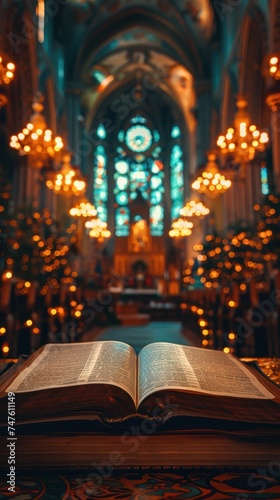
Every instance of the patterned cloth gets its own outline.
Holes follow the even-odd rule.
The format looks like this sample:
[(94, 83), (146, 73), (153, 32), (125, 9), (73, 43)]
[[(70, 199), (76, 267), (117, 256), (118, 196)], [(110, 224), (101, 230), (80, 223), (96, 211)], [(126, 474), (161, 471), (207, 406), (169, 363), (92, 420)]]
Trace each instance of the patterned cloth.
[(189, 500), (193, 499), (208, 500), (267, 500), (271, 499), (280, 500), (280, 460), (277, 466), (269, 466), (258, 471), (240, 469), (232, 470), (222, 470), (190, 469), (152, 471), (148, 470), (104, 471), (104, 474), (100, 474), (96, 471), (88, 472), (55, 473), (45, 472), (25, 474), (18, 474), (16, 481), (17, 485), (15, 494), (8, 492), (5, 477), (0, 484), (0, 499), (21, 500), (37, 500), (41, 499), (50, 500), (85, 500), (90, 499), (115, 500), (159, 500), (164, 499)]

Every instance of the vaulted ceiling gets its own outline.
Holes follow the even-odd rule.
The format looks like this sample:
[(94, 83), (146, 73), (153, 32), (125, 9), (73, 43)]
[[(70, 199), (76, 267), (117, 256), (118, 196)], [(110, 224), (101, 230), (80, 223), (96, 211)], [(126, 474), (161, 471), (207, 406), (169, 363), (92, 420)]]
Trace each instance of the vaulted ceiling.
[[(151, 91), (168, 100), (172, 99), (179, 108), (186, 108), (186, 97), (189, 101), (189, 108), (194, 105), (191, 89), (193, 80), (198, 81), (208, 79), (210, 75), (211, 38), (215, 32), (214, 14), (209, 0), (141, 0), (100, 0), (79, 2), (75, 0), (70, 0), (65, 6), (60, 16), (56, 17), (56, 37), (64, 43), (66, 81), (76, 85), (81, 89), (81, 100), (88, 114), (86, 118), (89, 124), (98, 110), (110, 97), (111, 101), (124, 92), (133, 93), (135, 88), (140, 85), (151, 98)], [(150, 77), (149, 83), (143, 84), (146, 78)], [(181, 90), (185, 92), (183, 102)]]

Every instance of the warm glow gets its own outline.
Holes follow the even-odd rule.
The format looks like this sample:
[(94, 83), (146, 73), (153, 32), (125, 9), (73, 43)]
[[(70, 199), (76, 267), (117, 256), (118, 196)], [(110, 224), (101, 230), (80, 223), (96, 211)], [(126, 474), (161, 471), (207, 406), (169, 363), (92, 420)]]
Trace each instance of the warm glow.
[[(10, 146), (18, 151), (20, 155), (28, 155), (30, 159), (29, 164), (35, 168), (41, 168), (45, 165), (47, 165), (50, 157), (54, 159), (63, 147), (63, 141), (59, 136), (52, 139), (50, 131), (46, 130), (47, 128), (46, 122), (43, 114), (42, 113), (44, 107), (42, 103), (42, 97), (40, 93), (38, 93), (35, 98), (32, 106), (34, 112), (31, 117), (30, 121), (17, 136), (13, 135), (11, 138)], [(30, 135), (29, 131), (33, 131)]]
[(184, 217), (194, 217), (192, 216), (200, 217), (209, 214), (209, 208), (206, 207), (202, 202), (193, 200), (190, 200), (180, 211), (180, 215)]
[(267, 60), (267, 65), (264, 73), (270, 76), (276, 80), (279, 80), (280, 78), (280, 56), (276, 55), (271, 55), (268, 61)]
[(2, 352), (5, 354), (7, 354), (9, 351), (10, 350), (8, 345), (6, 344), (4, 344), (2, 348)]
[(7, 279), (11, 279), (13, 275), (11, 271), (7, 271), (4, 273), (4, 277)]
[[(234, 128), (229, 128), (225, 136), (223, 135), (219, 136), (216, 143), (220, 150), (221, 154), (234, 155), (234, 157), (239, 162), (244, 162), (252, 160), (254, 158), (256, 150), (264, 150), (264, 145), (269, 142), (269, 135), (265, 132), (260, 132), (255, 124), (249, 124), (250, 121), (247, 109), (247, 100), (241, 97), (236, 102), (238, 110), (236, 113), (234, 123)], [(262, 139), (258, 141), (256, 139), (260, 136)]]
[(71, 208), (69, 212), (71, 216), (76, 217), (80, 217), (89, 218), (94, 217), (97, 213), (96, 208), (89, 202), (81, 202), (81, 203), (72, 208)]
[(215, 195), (213, 194), (225, 192), (231, 185), (231, 181), (226, 179), (223, 175), (218, 172), (214, 174), (206, 171), (201, 174), (207, 175), (208, 178), (204, 178), (201, 183), (198, 177), (192, 184), (192, 188), (197, 191), (201, 193), (210, 194)]
[(172, 222), (171, 229), (169, 232), (169, 236), (173, 238), (173, 237), (178, 238), (185, 237), (189, 236), (192, 232), (193, 223), (189, 221), (185, 218), (183, 217), (179, 217)]
[(9, 55), (5, 53), (1, 52), (0, 55), (0, 85), (4, 85), (3, 84), (7, 85), (13, 80), (14, 76), (15, 68), (16, 70), (15, 65), (10, 59)]

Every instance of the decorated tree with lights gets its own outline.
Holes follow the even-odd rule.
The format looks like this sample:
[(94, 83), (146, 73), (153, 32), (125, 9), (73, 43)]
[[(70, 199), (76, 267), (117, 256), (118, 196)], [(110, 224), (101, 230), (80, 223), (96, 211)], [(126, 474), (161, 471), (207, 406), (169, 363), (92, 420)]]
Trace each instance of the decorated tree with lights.
[(59, 284), (66, 278), (72, 275), (72, 271), (69, 262), (71, 254), (71, 249), (76, 242), (76, 237), (73, 233), (75, 229), (74, 225), (67, 229), (65, 234), (61, 234), (48, 209), (45, 209), (40, 212), (33, 207), (29, 207), (15, 212), (8, 218), (4, 222), (3, 232), (6, 236), (7, 246), (7, 251), (5, 257), (6, 270), (18, 279), (30, 282), (37, 281), (41, 285), (51, 282), (53, 284)]
[(192, 284), (196, 281), (196, 277), (199, 277), (201, 283), (207, 288), (216, 288), (220, 285), (225, 285), (230, 282), (242, 283), (247, 281), (254, 276), (261, 274), (264, 270), (264, 265), (262, 253), (263, 243), (256, 234), (254, 227), (247, 225), (245, 226), (239, 224), (231, 228), (225, 237), (214, 234), (207, 234), (202, 244), (195, 245), (194, 249), (199, 252), (195, 262), (191, 259), (188, 265), (184, 271), (184, 284)]
[(259, 216), (259, 219), (257, 225), (257, 232), (262, 249), (262, 254), (264, 263), (273, 263), (279, 267), (280, 261), (280, 195), (270, 194), (264, 198), (262, 205), (257, 204), (254, 208)]
[(8, 180), (2, 177), (0, 172), (0, 181), (1, 185), (0, 196), (0, 273), (4, 272), (5, 266), (5, 259), (7, 248), (7, 236), (5, 230), (6, 225), (6, 221), (8, 217), (9, 210), (10, 192), (11, 186)]

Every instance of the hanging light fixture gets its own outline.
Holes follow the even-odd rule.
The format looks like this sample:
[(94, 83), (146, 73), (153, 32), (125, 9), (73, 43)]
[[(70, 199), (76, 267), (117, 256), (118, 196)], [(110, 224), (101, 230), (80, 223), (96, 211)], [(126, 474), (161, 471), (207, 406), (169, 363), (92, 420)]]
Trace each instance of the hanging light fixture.
[(95, 207), (88, 201), (81, 201), (80, 203), (71, 208), (69, 212), (71, 216), (76, 217), (81, 217), (88, 218), (95, 217), (97, 213), (97, 211)]
[(264, 76), (269, 76), (275, 79), (275, 80), (279, 80), (280, 78), (280, 53), (276, 53), (274, 54), (270, 54), (264, 58), (263, 71)]
[[(16, 67), (14, 63), (10, 57), (6, 52), (0, 50), (0, 86), (7, 85), (13, 80)], [(6, 8), (6, 2), (0, 1), (0, 17), (2, 24), (2, 29), (0, 29), (0, 48), (4, 49), (5, 43), (7, 39), (7, 34), (4, 29), (4, 24), (3, 22), (7, 13), (5, 12)], [(0, 94), (0, 107), (7, 104), (8, 100), (5, 94), (2, 91)]]
[[(14, 76), (15, 68), (15, 64), (14, 64), (6, 53), (0, 52), (0, 86), (3, 85), (7, 85), (13, 80)], [(0, 108), (4, 106), (8, 103), (8, 99), (4, 91), (0, 91)]]
[(200, 201), (191, 198), (179, 212), (182, 217), (194, 217), (192, 216), (200, 217), (204, 217), (204, 216), (209, 214), (210, 211), (208, 207), (207, 207)]
[(98, 239), (103, 241), (103, 240), (108, 238), (111, 236), (111, 232), (107, 229), (107, 223), (98, 218), (93, 218), (92, 220), (88, 221), (86, 221), (85, 226), (89, 231), (88, 233), (90, 237)]
[(208, 196), (213, 197), (223, 193), (231, 186), (231, 182), (228, 178), (227, 180), (224, 175), (220, 173), (218, 166), (216, 162), (216, 155), (212, 152), (207, 155), (208, 161), (203, 170), (194, 181), (192, 184), (193, 189)]
[(62, 159), (62, 166), (60, 171), (56, 172), (52, 171), (47, 174), (48, 180), (47, 178), (46, 184), (48, 188), (54, 190), (58, 194), (70, 195), (74, 195), (78, 196), (82, 195), (85, 190), (86, 186), (86, 182), (82, 177), (78, 168), (71, 165), (71, 154), (65, 154)]
[(251, 160), (254, 158), (256, 150), (260, 151), (264, 150), (269, 140), (267, 132), (258, 130), (255, 124), (250, 124), (250, 118), (247, 109), (248, 101), (243, 96), (239, 96), (236, 103), (238, 109), (235, 114), (234, 123), (234, 127), (230, 127), (224, 135), (220, 135), (217, 140), (217, 145), (221, 153), (225, 155), (233, 155), (239, 163), (243, 163)]
[(20, 155), (28, 155), (30, 158), (30, 165), (35, 168), (41, 168), (48, 163), (49, 159), (56, 157), (63, 147), (63, 142), (61, 137), (57, 136), (53, 138), (51, 130), (47, 128), (46, 122), (42, 112), (44, 108), (42, 103), (43, 99), (42, 94), (38, 92), (35, 97), (32, 107), (34, 112), (31, 116), (30, 121), (18, 135), (14, 135), (11, 137), (10, 146), (18, 151)]
[(7, 85), (13, 80), (14, 76), (15, 69), (15, 65), (7, 54), (3, 52), (0, 52), (0, 85), (6, 84)]
[(190, 236), (192, 232), (193, 224), (193, 223), (189, 221), (184, 217), (179, 217), (172, 222), (171, 229), (169, 232), (169, 236), (173, 238), (178, 238)]

